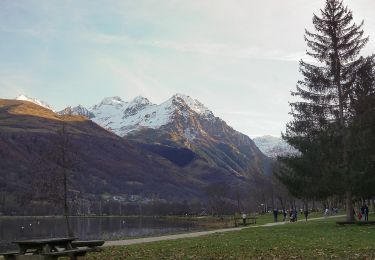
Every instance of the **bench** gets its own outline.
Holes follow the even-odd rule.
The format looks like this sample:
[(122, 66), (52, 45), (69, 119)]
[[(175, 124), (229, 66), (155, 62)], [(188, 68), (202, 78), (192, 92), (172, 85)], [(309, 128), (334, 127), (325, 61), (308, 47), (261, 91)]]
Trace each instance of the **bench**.
[(47, 257), (44, 259), (49, 260), (54, 260), (59, 258), (60, 257), (66, 256), (73, 260), (77, 259), (78, 256), (85, 256), (87, 252), (93, 251), (93, 249), (89, 248), (77, 248), (75, 249), (65, 250), (61, 251), (45, 253), (43, 253), (40, 255)]
[(101, 252), (102, 250), (103, 249), (99, 247), (104, 244), (104, 241), (102, 240), (93, 240), (89, 241), (73, 241), (72, 243), (72, 247), (74, 248), (87, 247), (91, 249), (90, 251), (93, 252)]
[[(235, 222), (235, 227), (240, 226), (238, 225), (243, 225), (245, 226), (249, 224), (256, 224), (256, 219), (258, 218), (254, 217), (247, 217), (244, 219), (245, 218), (240, 217), (236, 217), (234, 218)], [(245, 223), (244, 221), (245, 220)]]
[(3, 256), (5, 260), (14, 260), (15, 258), (19, 253), (19, 251), (11, 251), (7, 252), (1, 253), (0, 254), (1, 255)]
[[(4, 258), (4, 260), (15, 260), (18, 255), (19, 257), (20, 253), (19, 251), (8, 251), (10, 252), (6, 252), (0, 253), (0, 257), (2, 255)], [(31, 253), (32, 254), (36, 252), (35, 250), (27, 250), (26, 254), (27, 253)]]
[(73, 238), (51, 238), (47, 239), (39, 239), (19, 241), (11, 242), (19, 245), (20, 250), (11, 252), (0, 253), (0, 255), (3, 255), (5, 260), (55, 260), (62, 256), (68, 257), (73, 260), (77, 259), (78, 256), (85, 256), (87, 252), (97, 252), (101, 251), (100, 245), (101, 247), (105, 242), (101, 240), (83, 241), (77, 241)]
[(72, 244), (72, 247), (90, 247), (90, 248), (102, 246), (104, 243), (104, 241), (100, 240), (92, 240), (90, 241), (74, 241), (70, 244)]

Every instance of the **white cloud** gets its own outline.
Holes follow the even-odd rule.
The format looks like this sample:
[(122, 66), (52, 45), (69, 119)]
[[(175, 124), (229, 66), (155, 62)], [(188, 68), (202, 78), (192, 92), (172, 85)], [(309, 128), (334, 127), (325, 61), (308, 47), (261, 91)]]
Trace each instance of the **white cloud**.
[(117, 88), (116, 92), (120, 95), (129, 99), (139, 95), (147, 97), (151, 100), (155, 100), (155, 102), (159, 102), (163, 100), (163, 98), (171, 92), (165, 85), (162, 85), (158, 79), (154, 78), (138, 67), (143, 64), (140, 61), (137, 66), (130, 66), (123, 62), (120, 57), (115, 57), (97, 52), (93, 54), (93, 69), (99, 73), (104, 73), (115, 80)]
[(306, 56), (304, 52), (289, 52), (279, 49), (267, 49), (257, 46), (244, 46), (231, 44), (220, 42), (190, 42), (158, 40), (140, 40), (134, 39), (126, 35), (120, 35), (89, 32), (80, 35), (80, 40), (83, 41), (101, 45), (125, 45), (136, 45), (140, 46), (167, 49), (180, 52), (205, 55), (209, 55), (221, 57), (244, 59), (264, 59), (271, 60), (294, 61), (298, 61)]

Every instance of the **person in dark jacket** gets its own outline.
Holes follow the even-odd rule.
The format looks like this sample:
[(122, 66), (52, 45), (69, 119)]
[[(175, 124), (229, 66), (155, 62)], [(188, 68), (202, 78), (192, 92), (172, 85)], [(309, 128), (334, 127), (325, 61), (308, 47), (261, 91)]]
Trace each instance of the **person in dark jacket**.
[(365, 205), (362, 205), (362, 207), (360, 209), (361, 214), (364, 215), (365, 213)]
[(291, 209), (289, 209), (289, 216), (290, 222), (293, 222), (294, 220), (294, 212), (293, 208)]
[(283, 221), (285, 222), (286, 221), (287, 213), (284, 207), (283, 212)]
[(274, 222), (278, 222), (278, 210), (276, 207), (273, 212), (274, 218)]
[(364, 215), (365, 221), (368, 221), (369, 209), (367, 205), (365, 203), (364, 208)]
[(305, 220), (307, 221), (309, 213), (307, 206), (304, 211)]
[(292, 208), (290, 212), (290, 222), (295, 222), (297, 219), (296, 213), (297, 215), (297, 210), (293, 208)]

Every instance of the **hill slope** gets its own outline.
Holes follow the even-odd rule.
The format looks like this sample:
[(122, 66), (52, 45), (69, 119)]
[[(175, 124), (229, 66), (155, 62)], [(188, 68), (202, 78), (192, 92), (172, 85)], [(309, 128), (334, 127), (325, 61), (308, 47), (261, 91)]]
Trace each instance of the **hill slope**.
[(33, 187), (27, 188), (32, 178), (33, 159), (46, 149), (48, 153), (53, 153), (57, 137), (57, 133), (64, 122), (79, 162), (79, 168), (73, 176), (73, 186), (79, 190), (92, 194), (101, 194), (107, 192), (111, 194), (139, 194), (147, 198), (151, 194), (157, 194), (165, 198), (185, 198), (201, 196), (204, 188), (208, 181), (215, 180), (237, 181), (231, 176), (211, 168), (200, 167), (198, 161), (195, 165), (195, 170), (181, 168), (160, 156), (148, 151), (137, 144), (125, 140), (104, 129), (82, 116), (60, 116), (49, 110), (26, 101), (0, 100), (0, 166), (1, 190), (9, 190), (28, 189)]
[[(206, 185), (216, 182), (225, 182), (232, 186), (241, 185), (242, 180), (231, 174), (218, 168), (211, 167), (203, 160), (197, 159), (187, 167), (182, 167), (134, 142), (126, 140), (102, 128), (83, 116), (59, 115), (50, 110), (26, 101), (20, 101), (0, 99), (0, 192), (17, 196), (32, 194), (35, 187), (31, 185), (38, 177), (36, 159), (45, 154), (49, 161), (42, 160), (42, 163), (50, 165), (57, 164), (47, 155), (56, 153), (56, 141), (59, 137), (57, 133), (64, 123), (72, 146), (77, 167), (72, 170), (70, 187), (90, 196), (100, 197), (106, 194), (127, 197), (135, 195), (145, 201), (155, 196), (170, 200), (179, 200), (204, 197)], [(54, 174), (53, 169), (49, 174)]]

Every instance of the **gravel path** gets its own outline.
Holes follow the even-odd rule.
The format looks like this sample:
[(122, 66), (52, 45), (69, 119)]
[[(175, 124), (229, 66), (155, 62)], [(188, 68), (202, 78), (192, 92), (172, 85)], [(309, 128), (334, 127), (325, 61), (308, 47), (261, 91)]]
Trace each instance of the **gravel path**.
[[(169, 240), (173, 240), (185, 238), (191, 238), (203, 236), (217, 233), (221, 233), (237, 231), (248, 228), (268, 227), (272, 226), (283, 225), (291, 222), (277, 222), (275, 223), (267, 223), (267, 224), (251, 226), (235, 228), (229, 228), (206, 231), (187, 233), (172, 235), (167, 235), (155, 237), (151, 237), (132, 239), (122, 240), (110, 241), (106, 241), (103, 246), (107, 247), (112, 246), (120, 246), (137, 244), (153, 242)], [(324, 219), (331, 218), (343, 217), (346, 215), (335, 215), (337, 216), (322, 217), (309, 219), (308, 221), (311, 221)], [(304, 219), (301, 219), (297, 222), (304, 222)]]

